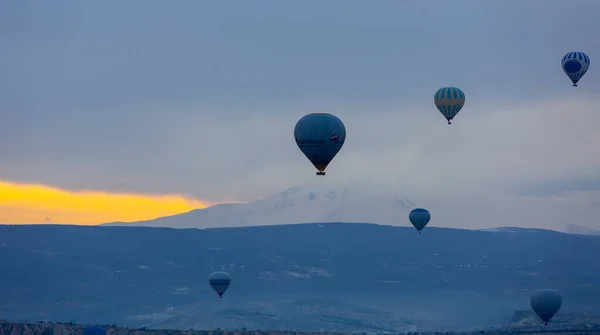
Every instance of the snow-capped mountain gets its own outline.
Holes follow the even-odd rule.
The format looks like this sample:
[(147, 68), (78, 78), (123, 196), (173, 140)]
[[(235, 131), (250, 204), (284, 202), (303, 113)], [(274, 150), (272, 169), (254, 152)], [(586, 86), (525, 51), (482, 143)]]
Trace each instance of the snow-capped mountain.
[(333, 222), (359, 222), (398, 225), (409, 225), (408, 214), (415, 204), (401, 197), (393, 195), (384, 195), (365, 189), (330, 189), (316, 186), (296, 186), (279, 193), (260, 200), (244, 204), (237, 203), (216, 205), (204, 209), (200, 209), (177, 215), (159, 218), (152, 220), (129, 223), (117, 222), (104, 224), (114, 226), (136, 226), (186, 228), (230, 227), (283, 224)]
[(566, 227), (565, 232), (570, 234), (589, 235), (600, 235), (600, 230), (591, 228), (583, 225), (568, 224)]

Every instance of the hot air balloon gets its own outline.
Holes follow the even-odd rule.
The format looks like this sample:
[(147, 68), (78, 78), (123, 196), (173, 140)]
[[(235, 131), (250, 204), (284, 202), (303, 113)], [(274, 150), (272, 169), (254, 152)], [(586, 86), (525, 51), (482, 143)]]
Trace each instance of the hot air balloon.
[(106, 331), (104, 328), (97, 326), (89, 326), (84, 329), (84, 335), (106, 335)]
[(431, 218), (430, 212), (428, 210), (421, 208), (414, 208), (409, 214), (409, 219), (413, 226), (418, 230), (419, 234), (420, 234), (422, 229), (428, 224)]
[(460, 89), (455, 87), (444, 87), (437, 90), (434, 96), (434, 102), (437, 108), (447, 120), (449, 125), (451, 124), (451, 121), (463, 107), (465, 102), (465, 96), (464, 92)]
[(217, 271), (210, 274), (209, 279), (209, 285), (213, 288), (220, 298), (222, 298), (223, 294), (227, 291), (231, 283), (231, 276), (226, 272), (221, 271)]
[(299, 148), (315, 167), (318, 170), (317, 175), (325, 175), (326, 168), (343, 146), (346, 136), (346, 130), (342, 121), (334, 115), (326, 113), (312, 113), (302, 117), (296, 124), (294, 131), (295, 141)]
[(551, 318), (558, 312), (561, 307), (562, 303), (562, 298), (560, 294), (554, 290), (545, 289), (537, 291), (531, 296), (530, 301), (531, 306), (534, 311), (546, 325), (547, 325)]
[(576, 87), (578, 82), (588, 70), (590, 63), (590, 59), (585, 53), (581, 52), (568, 52), (562, 59), (562, 66), (563, 70), (573, 83), (573, 86)]

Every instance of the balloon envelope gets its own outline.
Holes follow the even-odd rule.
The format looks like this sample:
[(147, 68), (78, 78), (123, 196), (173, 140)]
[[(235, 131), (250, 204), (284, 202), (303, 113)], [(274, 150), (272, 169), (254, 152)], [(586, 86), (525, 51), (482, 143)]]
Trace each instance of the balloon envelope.
[(298, 121), (295, 127), (294, 132), (295, 141), (299, 148), (314, 166), (318, 170), (317, 175), (324, 175), (326, 168), (343, 146), (346, 136), (346, 130), (342, 121), (334, 115), (326, 113), (313, 113), (304, 116)]
[(104, 328), (97, 326), (89, 326), (84, 329), (84, 335), (106, 335), (106, 332)]
[(577, 52), (573, 51), (566, 54), (562, 59), (561, 65), (563, 70), (567, 76), (572, 80), (573, 86), (577, 86), (578, 81), (582, 78), (584, 74), (588, 71), (590, 63), (590, 59), (585, 53), (581, 52)]
[(440, 112), (447, 120), (450, 125), (452, 120), (464, 106), (465, 100), (465, 96), (464, 92), (460, 89), (455, 87), (444, 87), (439, 89), (438, 89), (434, 95), (434, 102), (437, 108)]
[(413, 226), (420, 232), (429, 222), (431, 218), (430, 212), (428, 210), (421, 208), (414, 208), (409, 214), (409, 219)]
[(542, 321), (547, 324), (554, 315), (558, 312), (561, 307), (562, 303), (562, 297), (557, 291), (546, 289), (536, 291), (531, 297), (530, 302), (531, 306), (535, 313), (539, 316)]
[(231, 276), (226, 272), (221, 271), (217, 271), (210, 274), (209, 279), (209, 283), (210, 285), (220, 297), (227, 291), (231, 283)]

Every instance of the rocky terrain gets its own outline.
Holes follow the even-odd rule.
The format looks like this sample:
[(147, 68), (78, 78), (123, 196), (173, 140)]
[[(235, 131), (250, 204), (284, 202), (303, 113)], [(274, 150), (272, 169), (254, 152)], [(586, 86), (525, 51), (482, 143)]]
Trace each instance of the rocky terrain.
[[(172, 330), (161, 329), (157, 330), (125, 328), (112, 325), (101, 325), (107, 330), (107, 334), (112, 335), (209, 335), (346, 335), (342, 333), (308, 332), (280, 331), (263, 331), (257, 330), (253, 331), (243, 330)], [(44, 322), (30, 323), (8, 322), (4, 321), (0, 323), (0, 335), (10, 334), (19, 335), (36, 335), (40, 334), (49, 335), (78, 335), (83, 334), (84, 326), (71, 323), (64, 324), (58, 323), (48, 323)], [(600, 328), (547, 329), (542, 327), (520, 331), (513, 329), (507, 330), (495, 329), (464, 332), (422, 332), (404, 333), (412, 335), (446, 335), (505, 334), (542, 334), (550, 335), (554, 334), (569, 335), (600, 335)], [(366, 335), (366, 333), (360, 333), (360, 335)]]
[(541, 330), (548, 331), (564, 331), (577, 329), (583, 332), (592, 331), (600, 331), (600, 314), (578, 313), (570, 313), (560, 312), (556, 314), (548, 325), (544, 326), (534, 312), (530, 310), (514, 311), (513, 317), (507, 325), (491, 327), (489, 330), (497, 330), (515, 332), (537, 332)]

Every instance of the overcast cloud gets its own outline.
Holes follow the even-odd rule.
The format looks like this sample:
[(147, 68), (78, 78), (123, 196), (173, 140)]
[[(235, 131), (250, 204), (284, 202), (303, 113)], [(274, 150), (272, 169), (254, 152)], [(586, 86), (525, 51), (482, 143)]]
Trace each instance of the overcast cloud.
[[(0, 179), (44, 184), (73, 190), (84, 189), (122, 191), (125, 180), (128, 192), (184, 194), (211, 202), (253, 200), (298, 184), (315, 183), (314, 169), (293, 143), (294, 122), (308, 112), (332, 112), (345, 122), (348, 134), (347, 143), (328, 169), (327, 183), (348, 186), (371, 184), (392, 189), (458, 217), (465, 207), (481, 207), (481, 215), (497, 216), (495, 212), (519, 212), (530, 226), (563, 225), (571, 220), (600, 228), (596, 218), (600, 211), (600, 114), (597, 107), (600, 79), (594, 60), (600, 53), (600, 4), (597, 0), (564, 2), (556, 0), (458, 1), (335, 0), (283, 1), (127, 1), (77, 2), (59, 0), (1, 2), (0, 10)], [(459, 86), (467, 95), (467, 103), (450, 127), (433, 105), (433, 92), (444, 85)], [(560, 58), (568, 51), (585, 51), (592, 59), (590, 70), (575, 89), (560, 68)]]

